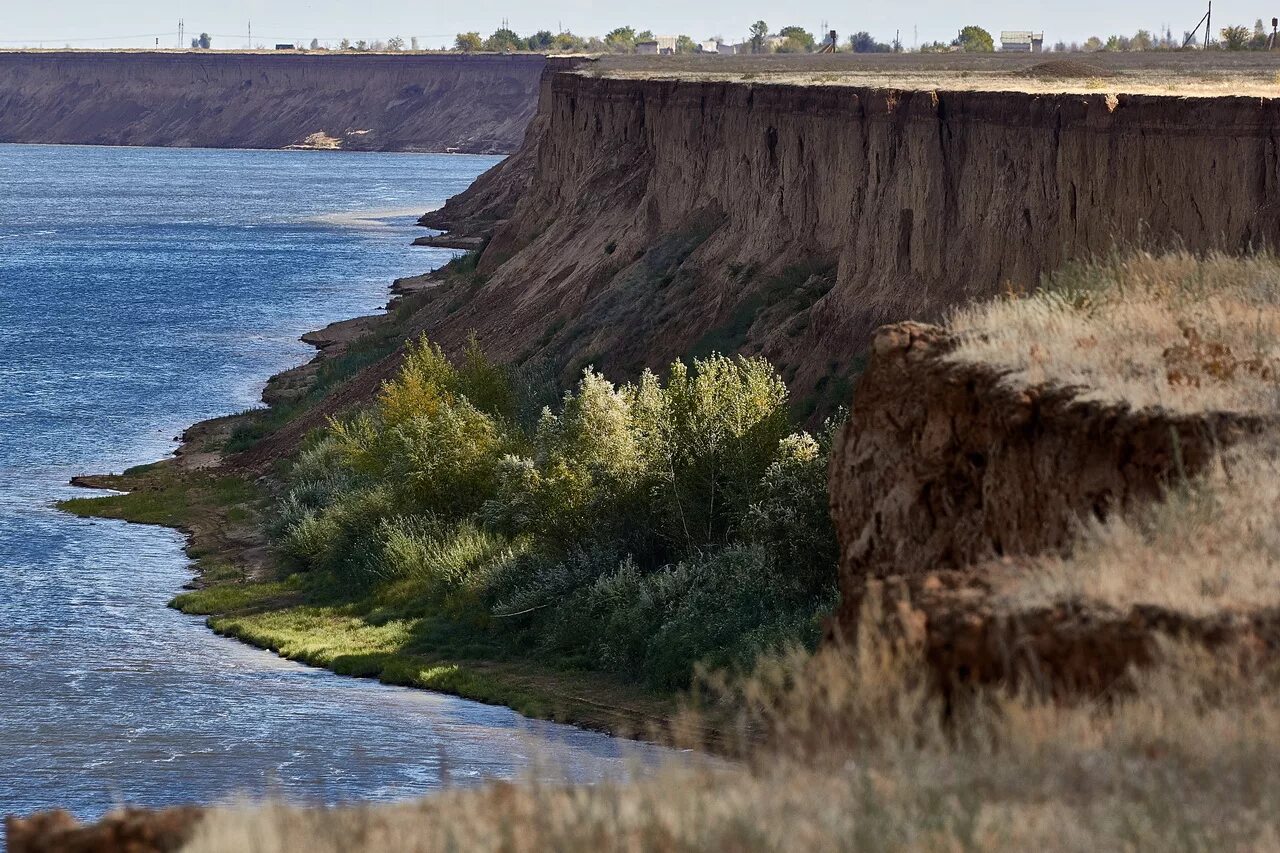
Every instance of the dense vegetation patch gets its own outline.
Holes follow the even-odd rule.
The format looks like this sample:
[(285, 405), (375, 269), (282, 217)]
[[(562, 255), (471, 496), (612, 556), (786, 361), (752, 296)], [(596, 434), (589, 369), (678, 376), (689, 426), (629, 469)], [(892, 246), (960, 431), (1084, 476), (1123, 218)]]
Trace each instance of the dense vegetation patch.
[(490, 642), (585, 667), (637, 674), (656, 687), (685, 686), (699, 661), (718, 667), (748, 667), (762, 651), (817, 639), (820, 617), (831, 610), (836, 594), (836, 544), (827, 514), (826, 477), (829, 429), (817, 437), (791, 430), (785, 385), (765, 360), (717, 356), (672, 365), (665, 380), (648, 371), (634, 384), (618, 387), (591, 369), (554, 407), (529, 405), (546, 391), (488, 360), (474, 343), (456, 365), (425, 340), (412, 348), (398, 377), (385, 386), (370, 410), (333, 424), (303, 450), (293, 467), (273, 532), (287, 561), (337, 597), (381, 599), (403, 616), (406, 605), (420, 615), (444, 616)]

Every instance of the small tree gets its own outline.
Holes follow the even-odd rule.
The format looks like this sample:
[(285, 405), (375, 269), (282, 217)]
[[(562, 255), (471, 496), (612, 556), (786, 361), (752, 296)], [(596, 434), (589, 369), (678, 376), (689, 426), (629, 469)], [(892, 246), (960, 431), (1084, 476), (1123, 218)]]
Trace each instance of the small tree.
[(387, 40), (386, 47), (388, 51), (398, 52), (403, 50), (405, 46), (405, 42), (403, 38), (396, 36)]
[(632, 26), (622, 26), (607, 33), (604, 40), (606, 45), (611, 51), (619, 53), (634, 51), (636, 40), (636, 32)]
[(813, 35), (799, 26), (789, 26), (782, 29), (778, 34), (785, 40), (779, 52), (787, 53), (807, 53), (813, 51), (816, 43)]
[(555, 44), (555, 35), (551, 32), (547, 30), (542, 30), (529, 37), (527, 40), (528, 49), (532, 51), (547, 51)]
[(676, 43), (676, 52), (679, 54), (688, 54), (696, 52), (696, 44), (690, 36), (686, 35), (678, 35)]
[(200, 49), (207, 50), (211, 48), (212, 41), (211, 36), (207, 33), (203, 33), (197, 38), (193, 38), (191, 42), (191, 47), (195, 49)]
[(344, 51), (352, 49), (352, 44), (350, 40), (344, 37), (340, 42), (339, 48)]
[(1224, 46), (1229, 50), (1242, 50), (1247, 48), (1251, 34), (1248, 28), (1244, 26), (1230, 26), (1222, 29), (1220, 32)]
[(768, 25), (764, 20), (759, 20), (750, 26), (750, 42), (753, 53), (759, 53), (763, 51), (764, 42), (768, 35)]
[(369, 48), (368, 42), (362, 39), (355, 42), (355, 49), (358, 51), (367, 51)]
[(1130, 41), (1130, 49), (1136, 51), (1145, 51), (1153, 49), (1154, 45), (1154, 41), (1149, 31), (1139, 29)]
[(480, 51), (483, 47), (483, 40), (478, 32), (458, 33), (455, 40), (455, 49), (464, 52), (471, 52)]
[(1263, 19), (1259, 18), (1255, 22), (1253, 34), (1248, 47), (1254, 49), (1264, 49), (1267, 47), (1268, 37)]
[(313, 38), (310, 43), (310, 50), (319, 50), (321, 46), (318, 38)]
[(571, 32), (567, 31), (556, 35), (551, 46), (552, 50), (562, 53), (577, 52), (581, 52), (587, 49), (587, 41)]
[(962, 29), (953, 44), (966, 52), (994, 52), (994, 40), (991, 34), (980, 26), (970, 25)]
[(868, 32), (862, 31), (850, 36), (849, 40), (850, 48), (854, 53), (870, 53), (889, 52), (891, 48), (886, 44), (877, 42), (875, 38)]
[(484, 49), (489, 51), (502, 52), (520, 50), (525, 47), (525, 40), (514, 31), (508, 28), (499, 28), (484, 43)]
[(1104, 45), (1100, 38), (1096, 36), (1090, 36), (1083, 45), (1083, 50), (1087, 52), (1096, 52), (1103, 49)]

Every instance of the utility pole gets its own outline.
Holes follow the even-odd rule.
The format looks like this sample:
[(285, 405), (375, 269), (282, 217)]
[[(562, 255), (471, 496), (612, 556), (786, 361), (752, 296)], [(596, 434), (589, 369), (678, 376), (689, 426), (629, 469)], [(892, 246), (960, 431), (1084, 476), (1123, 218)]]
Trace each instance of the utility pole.
[(253, 50), (252, 29), (252, 24), (250, 19), (248, 25), (248, 44), (247, 46), (249, 50)]
[(1206, 14), (1202, 17), (1195, 27), (1186, 37), (1183, 44), (1184, 48), (1191, 44), (1196, 37), (1196, 34), (1202, 24), (1206, 25), (1204, 43), (1205, 49), (1209, 48), (1211, 25), (1212, 1), (1210, 0)]
[(180, 19), (178, 30), (178, 48), (181, 49), (185, 48), (185, 24), (184, 19)]

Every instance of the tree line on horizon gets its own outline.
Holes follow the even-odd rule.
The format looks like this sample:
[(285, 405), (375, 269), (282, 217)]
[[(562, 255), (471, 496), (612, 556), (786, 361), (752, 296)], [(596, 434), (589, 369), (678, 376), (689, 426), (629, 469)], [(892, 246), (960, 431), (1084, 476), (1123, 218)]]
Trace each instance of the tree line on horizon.
[[(617, 27), (603, 36), (582, 37), (567, 30), (556, 34), (544, 29), (526, 37), (504, 26), (486, 37), (475, 31), (456, 34), (453, 45), (443, 45), (438, 49), (445, 52), (636, 53), (638, 45), (656, 39), (652, 30), (637, 30), (631, 25)], [(1182, 49), (1192, 38), (1190, 31), (1177, 38), (1167, 26), (1162, 33), (1139, 28), (1132, 36), (1113, 34), (1104, 39), (1094, 35), (1082, 42), (1057, 41), (1050, 50), (1054, 52), (1121, 52)], [(801, 54), (817, 52), (826, 46), (825, 36), (821, 39), (801, 26), (790, 25), (773, 32), (763, 19), (749, 26), (748, 35), (738, 46), (751, 54)], [(997, 46), (992, 33), (980, 26), (970, 25), (960, 30), (955, 40), (926, 42), (913, 50), (923, 53), (952, 52), (994, 52)], [(1240, 24), (1221, 28), (1210, 47), (1231, 50), (1263, 50), (1271, 48), (1271, 38), (1262, 19), (1257, 19), (1252, 28)], [(335, 50), (365, 52), (389, 52), (433, 50), (422, 46), (417, 36), (407, 40), (395, 35), (385, 40), (342, 39)], [(898, 38), (883, 43), (867, 31), (858, 31), (834, 47), (839, 52), (870, 53), (911, 52)], [(699, 43), (686, 33), (676, 36), (675, 53), (690, 54), (700, 51)], [(191, 40), (192, 49), (212, 49), (212, 39), (206, 32)], [(309, 50), (329, 50), (317, 39), (311, 39)], [(726, 43), (721, 36), (711, 36), (707, 41)]]

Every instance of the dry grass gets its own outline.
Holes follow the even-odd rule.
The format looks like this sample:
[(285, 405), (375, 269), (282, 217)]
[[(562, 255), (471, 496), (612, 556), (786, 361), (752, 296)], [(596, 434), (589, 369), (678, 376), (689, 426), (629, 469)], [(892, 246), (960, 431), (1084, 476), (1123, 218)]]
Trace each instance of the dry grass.
[(236, 850), (251, 853), (366, 851), (717, 850), (749, 851), (926, 850), (1274, 849), (1280, 847), (1280, 694), (1274, 677), (1247, 677), (1185, 650), (1172, 649), (1166, 665), (1141, 677), (1138, 695), (1108, 705), (1063, 707), (996, 694), (952, 711), (950, 725), (922, 685), (915, 662), (878, 642), (865, 642), (856, 656), (834, 652), (772, 665), (741, 695), (744, 725), (767, 725), (777, 737), (732, 767), (672, 767), (643, 782), (588, 787), (496, 784), (474, 791), (453, 791), (408, 805), (307, 811), (280, 806), (226, 808), (208, 817), (187, 849), (193, 853)]
[(1149, 95), (1271, 98), (1280, 97), (1273, 58), (1265, 52), (1189, 51), (1154, 51), (1126, 53), (1107, 52), (1066, 54), (872, 54), (732, 56), (607, 56), (582, 72), (620, 78), (656, 78), (818, 86), (830, 85), (927, 91), (970, 91), (1091, 94), (1100, 92)]
[(1267, 254), (1240, 259), (1216, 255), (1200, 259), (1185, 253), (1157, 256), (1138, 254), (1107, 262), (1076, 267), (1052, 277), (1038, 293), (958, 310), (948, 325), (961, 337), (953, 361), (988, 365), (1007, 373), (1006, 381), (1013, 386), (1051, 385), (1078, 388), (1080, 399), (1186, 413), (1221, 411), (1259, 413), (1276, 411), (1280, 402), (1280, 262)]
[(1194, 482), (1178, 486), (1162, 504), (1088, 527), (1070, 558), (1038, 558), (1031, 572), (1020, 572), (1004, 591), (1006, 604), (1017, 607), (1043, 606), (1062, 600), (1092, 600), (1118, 608), (1149, 604), (1197, 617), (1228, 610), (1241, 611), (1280, 606), (1280, 455), (1273, 445), (1247, 447), (1229, 453), (1211, 472)]
[[(1183, 253), (1160, 256), (1138, 254), (1069, 269), (1050, 279), (1039, 292), (960, 310), (949, 323), (961, 340), (953, 361), (994, 366), (1011, 386), (1071, 386), (1080, 400), (1193, 415), (1208, 412), (1280, 415), (1280, 262), (1273, 256), (1197, 258)], [(1089, 522), (1070, 558), (1041, 557), (1030, 572), (1017, 572), (1002, 591), (1005, 603), (1012, 608), (1042, 606), (1065, 600), (1091, 600), (1120, 608), (1153, 604), (1193, 616), (1280, 605), (1280, 443), (1266, 442), (1229, 451), (1209, 473), (1194, 482), (1177, 484), (1164, 503), (1101, 523)]]

